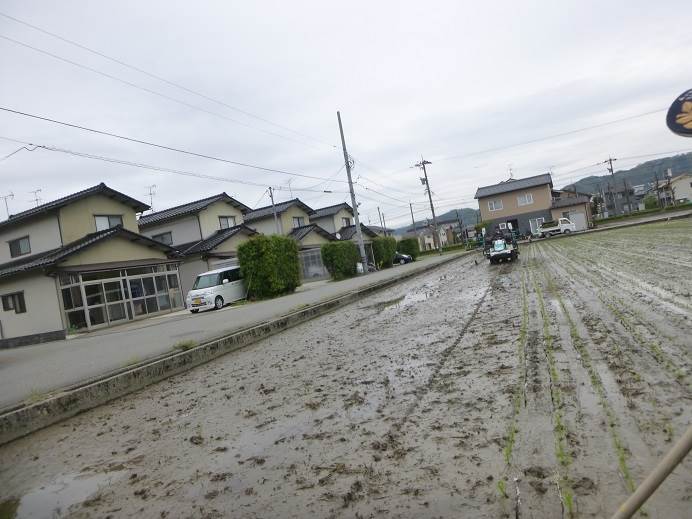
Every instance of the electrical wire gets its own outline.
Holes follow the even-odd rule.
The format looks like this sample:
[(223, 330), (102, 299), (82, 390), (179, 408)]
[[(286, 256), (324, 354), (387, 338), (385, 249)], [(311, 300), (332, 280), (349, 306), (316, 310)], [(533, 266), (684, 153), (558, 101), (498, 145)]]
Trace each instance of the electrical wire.
[(209, 110), (177, 98), (137, 84), (91, 67), (60, 56), (14, 39), (10, 37), (0, 34), (0, 38), (42, 54), (49, 56), (55, 59), (72, 65), (134, 88), (198, 111), (221, 118), (247, 128), (280, 138), (305, 145), (315, 149), (316, 147), (308, 143), (280, 134), (256, 127), (211, 110)]
[(312, 140), (336, 149), (337, 146), (327, 143), (309, 135), (277, 123), (214, 98), (172, 81), (133, 65), (86, 46), (82, 44), (2, 12), (0, 12), (0, 15), (15, 22), (60, 40), (71, 45), (135, 71), (174, 87), (225, 107), (252, 118)]
[(33, 147), (33, 149), (28, 148), (27, 146), (23, 146), (5, 156), (1, 158), (0, 157), (0, 161), (3, 161), (24, 150), (31, 152), (35, 150), (36, 148), (37, 147)]
[[(46, 117), (19, 111), (0, 106), (0, 110), (3, 111), (60, 125), (94, 133), (144, 145), (197, 157), (255, 169), (270, 172), (299, 177), (320, 180), (327, 180), (322, 177), (280, 170), (232, 160), (209, 155), (155, 143), (139, 139), (116, 134), (108, 131), (95, 129)], [(332, 180), (335, 182), (348, 183), (344, 180)]]
[[(25, 142), (2, 136), (0, 136), (1, 139), (25, 144), (48, 151), (61, 153), (84, 158), (149, 170), (159, 172), (164, 172), (203, 179), (220, 181), (234, 184), (238, 184), (259, 187), (269, 187), (267, 184), (232, 178), (218, 176), (189, 171), (142, 163), (87, 153), (46, 145)], [(323, 193), (325, 191), (310, 189), (293, 188), (294, 191), (305, 192)], [(285, 188), (279, 187), (275, 190), (288, 190)], [(335, 191), (333, 192), (344, 193), (344, 191)]]

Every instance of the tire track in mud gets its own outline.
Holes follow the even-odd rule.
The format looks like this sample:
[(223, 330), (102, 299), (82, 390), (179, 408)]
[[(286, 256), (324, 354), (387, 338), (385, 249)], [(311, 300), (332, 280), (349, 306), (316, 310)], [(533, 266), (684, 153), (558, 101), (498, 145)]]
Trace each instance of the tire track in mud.
[[(629, 493), (634, 489), (633, 467), (639, 478), (643, 477), (662, 454), (659, 449), (671, 438), (664, 439), (659, 435), (653, 439), (646, 429), (646, 421), (654, 412), (664, 416), (667, 424), (675, 401), (680, 402), (686, 400), (685, 394), (677, 394), (681, 397), (661, 401), (657, 396), (658, 386), (654, 383), (647, 388), (642, 385), (639, 373), (650, 374), (651, 366), (641, 368), (633, 367), (643, 358), (633, 356), (631, 351), (619, 349), (617, 342), (608, 340), (610, 346), (601, 345), (602, 335), (593, 335), (592, 327), (584, 323), (578, 301), (582, 300), (582, 309), (589, 299), (584, 297), (584, 286), (580, 283), (572, 283), (576, 297), (565, 301), (548, 270), (567, 270), (566, 280), (573, 276), (577, 279), (583, 279), (583, 272), (570, 271), (564, 262), (552, 261), (544, 272), (549, 291), (556, 299), (569, 325), (569, 333), (572, 345), (579, 354), (579, 362), (589, 375), (590, 382), (598, 397), (598, 401), (606, 417), (606, 424), (610, 432), (612, 447), (617, 456), (617, 466)], [(673, 475), (667, 483), (667, 489), (660, 489), (650, 505), (649, 511), (656, 509), (663, 511), (661, 517), (684, 516), (682, 510), (670, 511), (674, 503), (681, 503), (680, 496), (686, 494), (685, 487), (689, 488), (690, 479)], [(609, 516), (618, 504), (608, 501), (601, 513)], [(653, 377), (654, 381), (667, 373), (657, 363), (658, 375)], [(683, 390), (682, 386), (674, 384), (673, 389)], [(544, 248), (540, 247), (541, 254), (547, 259)], [(607, 366), (603, 365), (601, 357), (607, 359)], [(591, 351), (595, 349), (598, 354), (595, 358)], [(616, 350), (614, 354), (609, 351), (609, 346)], [(566, 290), (566, 284), (562, 283), (562, 290)], [(655, 397), (653, 403), (649, 402), (651, 396)]]
[(466, 334), (470, 326), (474, 321), (489, 292), (493, 286), (489, 286), (475, 305), (473, 310), (461, 329), (459, 334), (450, 345), (443, 350), (439, 355), (439, 359), (426, 382), (415, 390), (415, 398), (408, 406), (403, 415), (399, 420), (395, 422), (385, 436), (382, 442), (376, 442), (375, 448), (378, 450), (388, 450), (393, 447), (395, 456), (402, 456), (406, 453), (400, 450), (399, 442), (397, 438), (398, 434), (419, 406), (424, 397), (428, 394), (435, 383), (443, 367), (452, 353), (459, 345)]

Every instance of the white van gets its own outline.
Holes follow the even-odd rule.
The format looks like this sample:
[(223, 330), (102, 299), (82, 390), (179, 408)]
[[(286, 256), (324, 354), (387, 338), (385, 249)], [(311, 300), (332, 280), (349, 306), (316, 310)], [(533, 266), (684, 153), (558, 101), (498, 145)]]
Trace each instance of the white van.
[(191, 290), (187, 293), (186, 300), (186, 308), (196, 314), (199, 310), (213, 309), (220, 309), (226, 304), (246, 298), (246, 290), (241, 275), (240, 266), (224, 268), (202, 273), (198, 275)]

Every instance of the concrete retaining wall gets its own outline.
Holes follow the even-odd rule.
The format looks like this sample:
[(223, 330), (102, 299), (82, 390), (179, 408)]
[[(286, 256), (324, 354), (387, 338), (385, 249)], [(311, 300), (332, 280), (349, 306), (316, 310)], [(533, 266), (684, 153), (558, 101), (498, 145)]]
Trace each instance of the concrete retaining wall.
[(0, 415), (0, 445), (8, 442), (140, 389), (169, 377), (189, 370), (225, 354), (239, 349), (287, 329), (327, 313), (335, 309), (358, 300), (371, 293), (388, 287), (416, 275), (427, 272), (460, 258), (465, 254), (453, 256), (434, 265), (413, 270), (399, 277), (375, 283), (341, 296), (309, 306), (268, 322), (241, 330), (183, 352), (169, 354), (152, 359), (134, 367), (68, 388), (56, 395), (37, 403), (20, 405)]

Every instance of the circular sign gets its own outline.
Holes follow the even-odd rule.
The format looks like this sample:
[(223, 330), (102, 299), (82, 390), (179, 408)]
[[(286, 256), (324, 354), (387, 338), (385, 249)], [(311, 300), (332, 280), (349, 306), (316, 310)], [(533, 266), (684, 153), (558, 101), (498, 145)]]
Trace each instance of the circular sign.
[(676, 98), (669, 109), (666, 119), (667, 126), (675, 134), (687, 137), (692, 137), (692, 89), (685, 92)]

